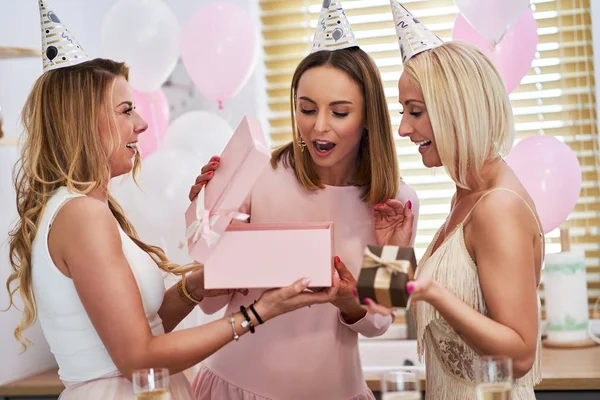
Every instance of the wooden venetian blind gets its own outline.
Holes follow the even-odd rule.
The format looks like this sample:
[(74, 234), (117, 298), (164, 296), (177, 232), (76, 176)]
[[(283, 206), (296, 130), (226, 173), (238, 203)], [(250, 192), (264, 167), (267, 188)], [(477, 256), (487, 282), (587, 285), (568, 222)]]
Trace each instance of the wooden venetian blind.
[[(586, 253), (590, 306), (600, 294), (600, 205), (598, 133), (596, 125), (590, 0), (531, 0), (531, 6), (538, 24), (539, 42), (536, 57), (528, 74), (523, 79), (519, 88), (510, 95), (516, 119), (517, 141), (531, 135), (541, 134), (553, 135), (569, 144), (579, 157), (583, 174), (583, 186), (578, 204), (565, 225), (570, 229), (572, 248), (584, 249)], [(269, 131), (274, 147), (288, 142), (291, 137), (289, 90), (292, 74), (299, 61), (308, 54), (321, 7), (320, 0), (260, 0), (267, 81)], [(375, 59), (383, 78), (394, 130), (397, 131), (400, 121), (397, 84), (402, 65), (388, 0), (344, 0), (343, 6), (361, 47)], [(450, 199), (455, 187), (442, 168), (432, 170), (423, 167), (415, 145), (398, 137), (396, 143), (401, 174), (406, 182), (416, 189), (421, 203), (416, 250), (420, 257), (449, 212)], [(453, 0), (407, 0), (402, 3), (422, 22), (444, 40), (450, 40), (457, 10)], [(560, 252), (559, 233), (557, 229), (546, 236), (547, 252)]]

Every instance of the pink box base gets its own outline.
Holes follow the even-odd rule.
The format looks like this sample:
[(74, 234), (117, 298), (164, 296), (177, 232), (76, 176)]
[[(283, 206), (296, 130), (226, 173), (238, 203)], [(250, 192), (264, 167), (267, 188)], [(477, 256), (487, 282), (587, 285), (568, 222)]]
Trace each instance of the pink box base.
[(234, 224), (229, 226), (221, 238), (205, 265), (205, 287), (209, 289), (230, 288), (268, 288), (288, 286), (300, 278), (311, 277), (310, 287), (330, 287), (332, 283), (333, 259), (333, 242), (332, 237), (333, 223), (327, 223), (285, 224)]

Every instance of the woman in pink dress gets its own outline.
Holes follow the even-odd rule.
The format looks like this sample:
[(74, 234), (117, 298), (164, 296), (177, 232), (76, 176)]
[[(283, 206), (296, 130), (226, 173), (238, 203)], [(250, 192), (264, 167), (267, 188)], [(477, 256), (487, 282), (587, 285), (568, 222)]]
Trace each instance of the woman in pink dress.
[[(224, 318), (203, 326), (170, 332), (204, 297), (222, 294), (229, 291), (206, 291), (203, 287), (203, 269), (197, 265), (182, 267), (169, 262), (161, 249), (142, 242), (108, 189), (110, 179), (136, 170), (141, 165), (136, 143), (148, 125), (134, 110), (133, 97), (128, 82), (128, 69), (123, 63), (102, 59), (90, 60), (45, 2), (40, 2), (43, 31), (52, 36), (44, 37), (44, 72), (36, 81), (23, 110), (23, 124), (27, 133), (18, 167), (16, 186), (19, 220), (10, 235), (10, 258), (13, 271), (7, 281), (12, 306), (13, 295), (18, 292), (24, 303), (23, 319), (15, 331), (15, 337), (27, 346), (24, 330), (38, 318), (45, 336), (58, 363), (60, 377), (67, 387), (60, 398), (97, 400), (134, 398), (131, 380), (133, 370), (154, 367), (168, 368), (171, 373), (171, 399), (192, 399), (191, 388), (182, 371), (196, 364), (225, 345), (250, 331), (258, 337), (261, 333), (260, 319), (268, 326), (271, 318), (307, 305), (330, 302), (339, 288), (336, 284), (327, 292), (315, 293), (305, 292), (310, 279), (300, 279), (290, 287), (265, 292), (253, 306), (253, 313), (232, 312)], [(196, 271), (165, 292), (163, 271), (181, 275), (191, 270)]]
[[(394, 320), (392, 314), (384, 308), (364, 308), (355, 298), (356, 279), (360, 270), (363, 251), (368, 244), (413, 245), (418, 201), (414, 191), (399, 179), (396, 153), (385, 96), (378, 69), (372, 59), (350, 40), (346, 47), (320, 51), (317, 44), (312, 47), (316, 50), (300, 63), (294, 75), (291, 88), (293, 141), (272, 154), (272, 168), (267, 168), (251, 192), (242, 210), (250, 215), (250, 223), (333, 221), (336, 265), (340, 274), (339, 291), (330, 303), (299, 310), (282, 317), (262, 330), (265, 335), (251, 337), (245, 342), (227, 346), (204, 362), (192, 385), (198, 399), (254, 400), (258, 399), (365, 400), (374, 398), (363, 377), (358, 348), (358, 334), (371, 337), (383, 334)], [(200, 305), (205, 312), (213, 313), (225, 306), (230, 314), (246, 302), (259, 297), (263, 291), (251, 290), (246, 297), (235, 294), (208, 299)], [(204, 169), (189, 197), (193, 199), (218, 170), (219, 159), (215, 156)], [(342, 13), (337, 11), (338, 3), (332, 1), (330, 13), (343, 22), (338, 26), (348, 26)], [(297, 242), (298, 251), (312, 251)]]

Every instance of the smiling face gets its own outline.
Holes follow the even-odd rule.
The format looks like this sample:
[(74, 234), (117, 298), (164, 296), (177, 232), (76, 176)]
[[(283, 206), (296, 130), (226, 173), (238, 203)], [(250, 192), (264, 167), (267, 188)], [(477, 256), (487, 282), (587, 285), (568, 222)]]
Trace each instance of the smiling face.
[(100, 119), (100, 125), (99, 130), (103, 147), (108, 155), (108, 161), (111, 178), (131, 172), (133, 168), (135, 158), (138, 151), (137, 146), (138, 136), (146, 130), (148, 125), (134, 109), (133, 100), (133, 96), (129, 84), (124, 77), (119, 76), (115, 79), (112, 91), (112, 96), (108, 96), (109, 106), (103, 108), (109, 110), (115, 114), (111, 115), (103, 114)]
[(331, 66), (320, 66), (311, 68), (304, 72), (298, 83), (296, 107), (296, 118), (299, 134), (306, 143), (306, 147), (317, 169), (324, 169), (331, 168), (342, 169), (349, 172), (355, 165), (365, 126), (364, 119), (364, 99), (359, 85), (355, 82), (343, 71)]
[(402, 107), (402, 118), (398, 133), (402, 138), (408, 138), (419, 147), (419, 152), (422, 157), (423, 164), (428, 168), (442, 166), (442, 162), (437, 147), (432, 126), (422, 92), (410, 81), (408, 74), (403, 73), (398, 81), (399, 94), (400, 92), (399, 101)]

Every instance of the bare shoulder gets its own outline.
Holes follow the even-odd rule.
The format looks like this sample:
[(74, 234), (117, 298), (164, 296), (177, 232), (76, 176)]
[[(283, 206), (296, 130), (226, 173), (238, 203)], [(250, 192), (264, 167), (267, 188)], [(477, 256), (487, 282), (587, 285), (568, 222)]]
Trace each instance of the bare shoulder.
[[(520, 231), (522, 232), (533, 233), (537, 232), (537, 223), (532, 210), (528, 194), (522, 194), (512, 190), (495, 190), (483, 197), (474, 209), (470, 221), (474, 229), (479, 233), (488, 232), (496, 232), (499, 234), (504, 234), (509, 230), (516, 235)], [(522, 227), (528, 227), (524, 231)]]
[(86, 196), (80, 196), (66, 202), (58, 212), (54, 220), (53, 229), (57, 226), (68, 228), (72, 226), (82, 227), (88, 224), (96, 224), (108, 221), (114, 222), (114, 218), (107, 205), (103, 201)]
[(66, 254), (72, 253), (77, 249), (82, 250), (88, 247), (92, 243), (113, 243), (120, 246), (120, 238), (117, 222), (105, 202), (86, 196), (82, 196), (70, 200), (59, 210), (55, 218), (50, 232), (49, 243), (52, 250), (62, 250), (61, 253)]
[(118, 253), (122, 245), (116, 221), (108, 207), (104, 202), (87, 196), (82, 196), (67, 201), (57, 213), (48, 236), (48, 247), (51, 257), (58, 269), (66, 275), (71, 277), (75, 269), (83, 268), (88, 271), (94, 260), (105, 257), (107, 253)]

